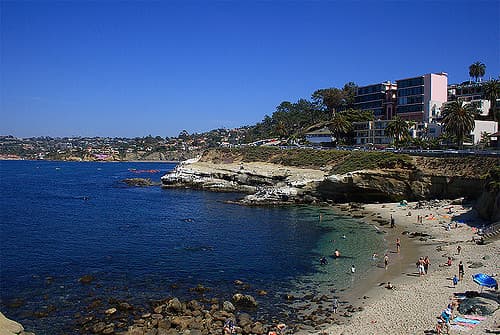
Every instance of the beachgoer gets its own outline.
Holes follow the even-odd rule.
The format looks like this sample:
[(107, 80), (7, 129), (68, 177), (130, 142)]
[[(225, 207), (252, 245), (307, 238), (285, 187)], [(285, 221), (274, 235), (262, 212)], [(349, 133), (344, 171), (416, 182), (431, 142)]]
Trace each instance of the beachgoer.
[(461, 247), (459, 244), (457, 247), (457, 254), (460, 255), (461, 251)]
[(377, 253), (373, 253), (372, 258), (372, 260), (376, 260), (378, 258), (378, 254)]
[(462, 281), (463, 280), (464, 270), (464, 266), (462, 262), (463, 261), (460, 261), (458, 267), (459, 271), (458, 272), (459, 276), (457, 277), (459, 277), (459, 281)]
[(223, 334), (229, 335), (234, 333), (235, 329), (235, 327), (234, 323), (232, 319), (227, 319), (225, 322), (223, 329)]
[(411, 216), (412, 215), (410, 210), (409, 212), (408, 210), (408, 212), (407, 216)]
[(450, 321), (452, 312), (451, 311), (449, 308), (447, 308), (441, 313), (440, 318), (443, 322), (444, 326), (445, 329), (446, 327), (446, 331), (449, 335), (450, 325)]
[(386, 286), (385, 287), (385, 288), (393, 290), (391, 289), (394, 289), (394, 286), (390, 283), (392, 282), (388, 282)]
[(334, 256), (335, 258), (339, 258), (340, 257), (340, 253), (338, 249), (335, 249)]
[(455, 274), (454, 277), (452, 279), (454, 287), (458, 284), (458, 280), (459, 281), (457, 276)]
[(421, 276), (425, 275), (424, 262), (423, 256), (422, 258), (421, 256), (417, 262), (417, 265), (419, 276)]
[(397, 252), (399, 255), (400, 251), (401, 243), (399, 238), (397, 238), (396, 242)]
[(452, 264), (452, 258), (448, 256), (447, 261), (447, 266), (451, 266)]
[(352, 265), (351, 269), (351, 273), (355, 273), (356, 270), (354, 265)]
[(384, 264), (386, 270), (388, 267), (388, 265), (389, 259), (387, 254), (385, 254), (384, 259)]
[(443, 323), (442, 319), (439, 318), (437, 322), (436, 329), (436, 333), (437, 335), (441, 335), (442, 333), (443, 327)]
[(426, 256), (424, 259), (424, 263), (423, 263), (425, 274), (429, 273), (428, 272), (428, 269), (431, 263), (430, 262), (429, 256)]
[(323, 265), (327, 265), (328, 263), (328, 262), (325, 256), (322, 256), (320, 259), (320, 264)]
[(276, 326), (276, 327), (278, 331), (278, 334), (282, 335), (286, 333), (285, 332), (287, 327), (284, 323), (281, 323)]
[(339, 303), (337, 298), (334, 298), (332, 303), (333, 309), (333, 313), (336, 314), (338, 309), (338, 305)]
[(346, 239), (346, 235), (342, 235), (342, 239)]
[(390, 227), (393, 228), (395, 227), (395, 221), (392, 214), (391, 213), (390, 222)]

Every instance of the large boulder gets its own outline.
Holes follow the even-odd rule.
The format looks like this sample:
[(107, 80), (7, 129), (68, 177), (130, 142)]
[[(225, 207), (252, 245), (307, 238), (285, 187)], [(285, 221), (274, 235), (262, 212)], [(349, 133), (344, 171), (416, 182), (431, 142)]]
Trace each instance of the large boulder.
[(237, 293), (233, 295), (232, 299), (235, 304), (239, 306), (246, 307), (257, 307), (257, 303), (255, 299), (255, 298), (250, 295), (246, 295), (239, 293)]
[(170, 300), (169, 301), (167, 305), (167, 310), (174, 313), (179, 313), (183, 311), (183, 307), (181, 302), (180, 302), (178, 298), (174, 298)]

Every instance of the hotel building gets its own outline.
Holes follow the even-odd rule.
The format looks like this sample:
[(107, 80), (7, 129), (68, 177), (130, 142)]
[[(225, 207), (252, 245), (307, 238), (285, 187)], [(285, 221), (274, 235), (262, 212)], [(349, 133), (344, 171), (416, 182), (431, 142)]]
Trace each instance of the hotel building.
[(447, 94), (448, 90), (447, 83), (447, 73), (431, 73), (416, 77), (398, 80), (396, 81), (397, 87), (397, 101), (396, 114), (405, 120), (409, 120), (417, 122), (432, 122), (439, 117), (441, 105), (447, 101)]
[(374, 112), (375, 119), (383, 119), (390, 120), (395, 112), (396, 101), (396, 85), (388, 81), (382, 83), (359, 87), (358, 87), (355, 99), (355, 109), (366, 111), (369, 110)]

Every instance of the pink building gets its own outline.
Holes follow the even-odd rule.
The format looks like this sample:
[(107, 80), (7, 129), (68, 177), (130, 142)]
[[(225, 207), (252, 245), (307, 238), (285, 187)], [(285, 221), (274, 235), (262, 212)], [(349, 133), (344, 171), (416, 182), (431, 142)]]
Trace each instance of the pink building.
[(447, 73), (431, 73), (416, 77), (399, 80), (396, 81), (397, 85), (397, 101), (396, 114), (404, 119), (419, 122), (432, 122), (435, 118), (439, 117), (441, 106), (447, 101), (448, 85)]

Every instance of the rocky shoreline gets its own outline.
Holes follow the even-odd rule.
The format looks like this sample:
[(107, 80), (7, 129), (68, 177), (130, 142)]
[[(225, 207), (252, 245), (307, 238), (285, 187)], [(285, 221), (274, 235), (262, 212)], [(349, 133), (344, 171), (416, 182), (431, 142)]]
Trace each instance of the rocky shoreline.
[[(412, 201), (431, 199), (451, 199), (463, 197), (477, 199), (485, 193), (484, 167), (476, 166), (467, 174), (454, 173), (448, 170), (448, 162), (442, 161), (440, 170), (419, 156), (419, 167), (412, 170), (398, 168), (354, 171), (341, 174), (332, 173), (330, 167), (307, 168), (281, 165), (263, 162), (249, 162), (235, 161), (224, 163), (215, 163), (203, 157), (182, 162), (172, 171), (161, 178), (163, 188), (190, 188), (221, 192), (237, 192), (248, 194), (237, 202), (241, 204), (253, 206), (280, 205), (303, 203), (307, 204), (360, 202), (365, 203), (399, 201), (403, 200)], [(493, 195), (486, 195), (491, 199), (480, 203), (500, 203), (500, 197)], [(498, 215), (498, 208), (491, 215)]]

